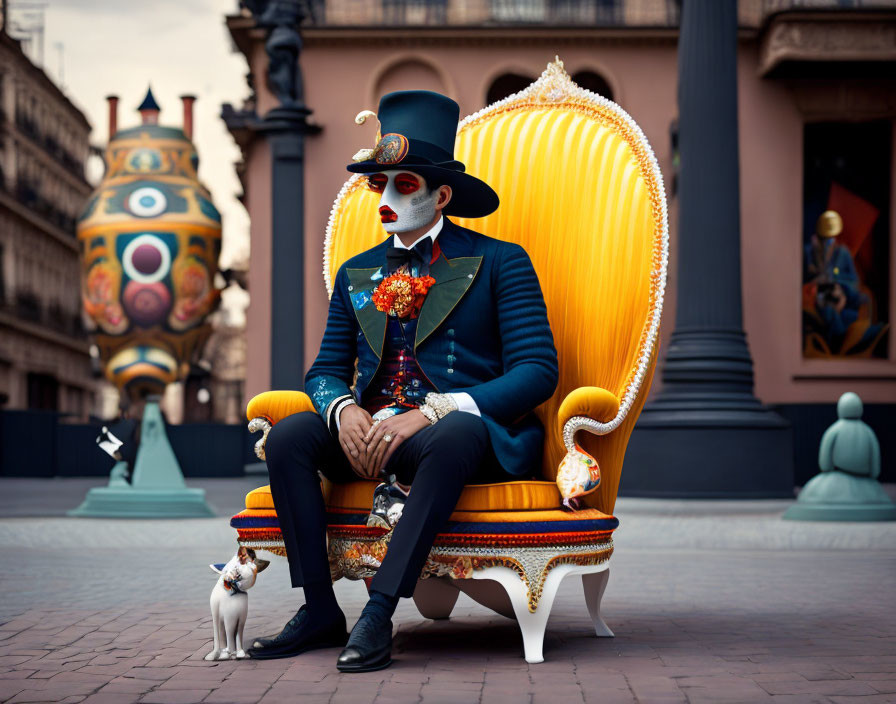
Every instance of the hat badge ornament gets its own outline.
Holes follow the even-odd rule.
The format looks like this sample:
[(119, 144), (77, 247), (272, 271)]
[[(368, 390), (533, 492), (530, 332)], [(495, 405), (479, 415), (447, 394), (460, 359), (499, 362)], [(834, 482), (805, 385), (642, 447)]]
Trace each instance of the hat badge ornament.
[[(380, 136), (374, 149), (361, 149), (353, 155), (352, 160), (358, 162), (373, 159), (379, 164), (388, 165), (397, 164), (406, 156), (409, 150), (409, 142), (405, 136), (397, 133), (390, 133)], [(361, 125), (365, 123), (368, 118), (376, 118), (376, 113), (370, 110), (363, 110), (355, 118), (355, 123)]]
[(409, 143), (407, 138), (403, 135), (396, 133), (390, 133), (382, 136), (377, 144), (373, 152), (373, 158), (378, 164), (389, 165), (397, 164), (407, 155), (409, 148)]

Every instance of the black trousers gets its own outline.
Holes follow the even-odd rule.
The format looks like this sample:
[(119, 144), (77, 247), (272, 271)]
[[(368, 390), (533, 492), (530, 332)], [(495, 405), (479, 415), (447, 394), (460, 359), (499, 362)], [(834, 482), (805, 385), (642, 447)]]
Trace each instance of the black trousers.
[[(391, 596), (410, 597), (437, 533), (445, 525), (467, 483), (510, 480), (494, 458), (484, 421), (473, 414), (455, 411), (401, 443), (386, 464), (386, 474), (396, 474), (399, 482), (413, 485), (400, 520), (394, 530), (387, 553), (371, 585), (372, 589)], [(293, 587), (329, 582), (330, 574), (326, 551), (326, 514), (317, 470), (336, 483), (358, 480), (337, 440), (329, 432), (323, 419), (315, 412), (301, 412), (279, 421), (272, 429), (266, 442), (266, 456), (272, 494), (286, 548)]]

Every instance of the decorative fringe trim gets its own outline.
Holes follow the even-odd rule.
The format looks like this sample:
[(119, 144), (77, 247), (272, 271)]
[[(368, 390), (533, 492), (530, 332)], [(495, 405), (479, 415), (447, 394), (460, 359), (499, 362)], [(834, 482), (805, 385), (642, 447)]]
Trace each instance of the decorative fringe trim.
[[(576, 535), (586, 533), (610, 533), (618, 527), (618, 519), (612, 516), (602, 519), (580, 519), (529, 521), (461, 521), (449, 522), (444, 532), (439, 535), (450, 536), (465, 534), (490, 535), (534, 535), (555, 536), (559, 534)], [(368, 528), (366, 524), (367, 514), (334, 514), (328, 510), (328, 531), (338, 535), (363, 536), (377, 536), (385, 532), (385, 528)], [(239, 530), (253, 528), (279, 529), (279, 523), (275, 511), (247, 509), (231, 518), (231, 527)], [(345, 521), (348, 516), (353, 520), (344, 523), (332, 521)]]
[[(566, 546), (610, 542), (613, 531), (599, 531), (597, 532), (581, 532), (521, 534), (438, 534), (433, 545), (434, 550), (441, 547), (551, 547), (562, 548)], [(383, 538), (389, 531), (382, 528), (346, 529), (340, 526), (337, 530), (327, 529), (328, 537), (333, 539), (371, 541)], [(283, 546), (282, 534), (279, 529), (240, 527), (238, 531), (239, 540), (265, 541)]]

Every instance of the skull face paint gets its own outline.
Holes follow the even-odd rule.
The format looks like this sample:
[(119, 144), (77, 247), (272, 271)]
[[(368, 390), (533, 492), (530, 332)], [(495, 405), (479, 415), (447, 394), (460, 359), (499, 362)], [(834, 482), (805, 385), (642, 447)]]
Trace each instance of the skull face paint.
[(426, 225), (434, 220), (439, 194), (437, 189), (429, 192), (425, 181), (421, 176), (407, 171), (390, 170), (370, 175), (367, 180), (368, 188), (374, 192), (381, 194), (379, 212), (384, 229), (391, 234), (411, 231)]

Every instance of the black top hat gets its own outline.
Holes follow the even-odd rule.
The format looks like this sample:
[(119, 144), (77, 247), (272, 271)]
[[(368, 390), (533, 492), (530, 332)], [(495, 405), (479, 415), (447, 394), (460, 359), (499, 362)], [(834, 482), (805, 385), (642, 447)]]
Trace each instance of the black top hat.
[(464, 217), (482, 217), (495, 211), (499, 204), (498, 196), (489, 185), (477, 178), (465, 173), (464, 164), (454, 159), (454, 147), (459, 117), (459, 106), (455, 101), (438, 93), (422, 90), (390, 92), (381, 98), (377, 117), (380, 122), (381, 138), (374, 149), (372, 158), (348, 165), (347, 169), (351, 172), (368, 174), (397, 169), (406, 169), (422, 176), (430, 188), (448, 184), (454, 194), (442, 213)]

